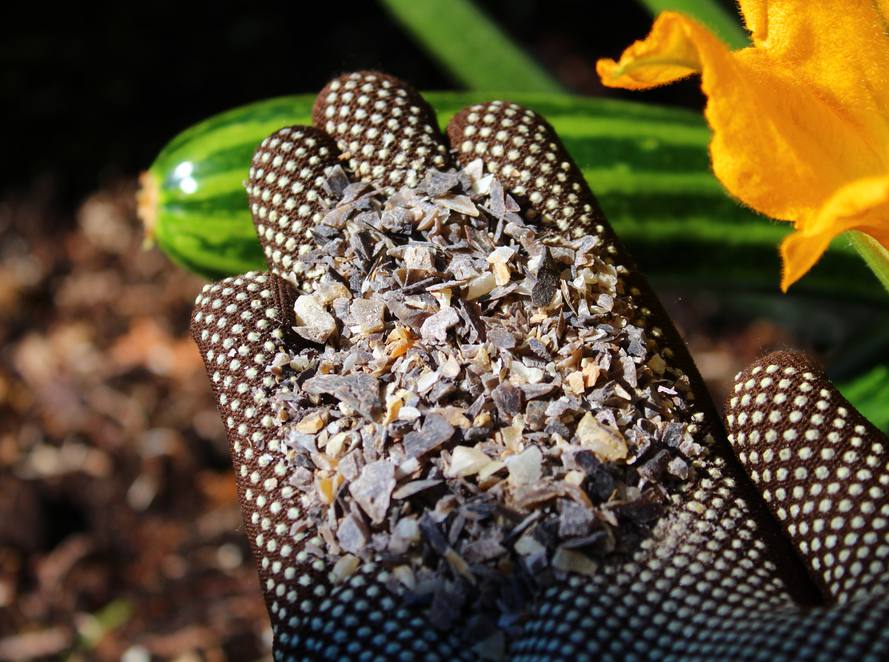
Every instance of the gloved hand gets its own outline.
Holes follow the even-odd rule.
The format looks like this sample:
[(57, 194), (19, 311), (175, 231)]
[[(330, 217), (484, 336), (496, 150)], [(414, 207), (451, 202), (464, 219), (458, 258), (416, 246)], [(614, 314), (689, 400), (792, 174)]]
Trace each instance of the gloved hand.
[[(206, 286), (196, 302), (192, 326), (227, 429), (245, 526), (272, 621), (276, 659), (472, 659), (497, 656), (500, 644), (509, 659), (885, 659), (889, 653), (889, 602), (886, 598), (889, 508), (886, 439), (840, 396), (821, 371), (800, 355), (777, 352), (739, 373), (728, 409), (728, 437), (684, 344), (648, 285), (610, 229), (583, 177), (548, 124), (533, 112), (503, 101), (477, 105), (457, 113), (442, 137), (431, 109), (409, 85), (382, 73), (358, 72), (336, 78), (320, 93), (313, 112), (315, 127), (290, 127), (271, 136), (256, 150), (248, 185), (252, 212), (270, 273), (249, 273)], [(295, 484), (293, 452), (280, 424), (279, 382), (294, 347), (308, 347), (312, 330), (295, 318), (294, 306), (301, 292), (316, 292), (323, 274), (303, 267), (317, 239), (313, 234), (338, 196), (328, 182), (332, 167), (343, 162), (352, 176), (389, 192), (420, 183), (428, 170), (465, 166), (478, 158), (516, 200), (544, 242), (589, 236), (595, 257), (615, 269), (618, 294), (612, 304), (627, 324), (641, 328), (642, 366), (658, 377), (683, 440), (664, 438), (635, 454), (633, 431), (623, 430), (630, 444), (628, 460), (615, 454), (614, 467), (637, 463), (621, 476), (639, 480), (621, 495), (660, 494), (663, 504), (656, 510), (620, 506), (620, 495), (605, 498), (599, 513), (610, 508), (609, 547), (594, 560), (568, 570), (558, 565), (506, 639), (468, 640), (466, 630), (435, 628), (422, 608), (406, 599), (387, 559), (366, 558), (352, 575), (333, 572), (320, 531), (305, 527), (305, 498)], [(612, 346), (613, 364), (592, 378), (626, 385), (625, 353)], [(636, 419), (662, 416), (624, 389)], [(677, 481), (666, 475), (661, 458), (680, 458)], [(613, 391), (589, 389), (580, 384), (583, 398), (616, 398)], [(298, 379), (299, 384), (320, 368), (316, 362)]]

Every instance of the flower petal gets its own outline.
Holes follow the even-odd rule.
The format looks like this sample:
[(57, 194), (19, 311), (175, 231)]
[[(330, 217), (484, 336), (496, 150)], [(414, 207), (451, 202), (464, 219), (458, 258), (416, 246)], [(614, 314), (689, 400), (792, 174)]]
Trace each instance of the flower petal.
[(781, 286), (783, 291), (805, 274), (817, 261), (827, 248), (833, 238), (845, 231), (855, 229), (871, 236), (885, 247), (889, 248), (889, 175), (857, 180), (838, 189), (815, 215), (797, 223), (797, 230), (782, 241), (781, 250), (784, 265)]
[(708, 40), (708, 50), (722, 50), (726, 56), (728, 51), (717, 38), (689, 19), (673, 12), (663, 12), (656, 20), (648, 37), (635, 42), (624, 51), (619, 62), (609, 59), (600, 59), (596, 64), (598, 74), (605, 86), (629, 89), (645, 89), (670, 83), (701, 71), (701, 62), (699, 56), (700, 41)]
[(751, 35), (754, 44), (758, 46), (765, 40), (768, 34), (768, 16), (769, 0), (739, 0), (738, 4), (746, 26)]
[(867, 131), (879, 131), (884, 137), (889, 137), (888, 110), (889, 102), (889, 0), (741, 0), (740, 6), (757, 50), (768, 52), (771, 59), (782, 64), (803, 82), (817, 90), (826, 101), (834, 104)]
[[(760, 46), (731, 53), (719, 40), (694, 21), (680, 14), (665, 12), (659, 16), (648, 38), (629, 47), (618, 62), (600, 61), (597, 68), (605, 85), (640, 89), (670, 82), (699, 69), (702, 73), (702, 89), (709, 98), (705, 113), (714, 131), (711, 152), (715, 174), (732, 194), (761, 213), (786, 221), (814, 215), (836, 189), (853, 180), (886, 172), (888, 155), (882, 137), (861, 131), (861, 123), (813, 86), (782, 59), (774, 57), (765, 45), (779, 28), (758, 25), (756, 30), (770, 34)], [(772, 9), (797, 0), (782, 0), (767, 4), (768, 19), (756, 19), (772, 21)], [(805, 23), (807, 13), (818, 13), (801, 7), (799, 20)], [(884, 49), (889, 42), (884, 35), (882, 44), (869, 44)], [(755, 2), (748, 0), (746, 10), (752, 14)], [(810, 8), (821, 3), (806, 3)]]

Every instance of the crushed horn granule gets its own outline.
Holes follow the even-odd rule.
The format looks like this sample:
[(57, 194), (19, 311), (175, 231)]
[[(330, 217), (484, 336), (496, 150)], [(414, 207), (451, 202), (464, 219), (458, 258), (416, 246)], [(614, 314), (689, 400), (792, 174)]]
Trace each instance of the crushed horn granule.
[(328, 561), (334, 583), (345, 580), (365, 558), (380, 561), (391, 569), (391, 590), (425, 611), (434, 626), (444, 629), (459, 625), (470, 639), (484, 638), (491, 649), (523, 621), (534, 593), (560, 573), (590, 574), (611, 555), (632, 550), (655, 521), (670, 492), (689, 479), (699, 448), (686, 403), (688, 381), (632, 321), (639, 316), (623, 290), (622, 269), (597, 256), (597, 236), (570, 240), (538, 227), (478, 160), (459, 172), (430, 171), (417, 188), (404, 188), (387, 198), (369, 184), (351, 181), (338, 166), (328, 174), (327, 187), (333, 203), (294, 264), (294, 281), (310, 284), (295, 301), (293, 331), (300, 340), (290, 354), (279, 354), (268, 368), (278, 382), (274, 403), (302, 513), (293, 530), (316, 530), (324, 544), (308, 550)]

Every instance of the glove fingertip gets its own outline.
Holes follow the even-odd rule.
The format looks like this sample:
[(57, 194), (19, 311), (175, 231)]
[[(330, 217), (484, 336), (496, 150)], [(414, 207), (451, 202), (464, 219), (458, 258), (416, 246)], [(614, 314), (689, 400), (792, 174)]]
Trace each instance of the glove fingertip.
[(430, 168), (442, 170), (449, 166), (450, 159), (444, 138), (439, 129), (434, 110), (411, 85), (395, 77), (375, 71), (358, 71), (345, 74), (333, 80), (319, 93), (313, 108), (313, 123), (333, 137), (348, 162), (351, 172), (360, 180), (373, 182), (376, 186), (391, 191), (404, 185), (415, 186)]
[(889, 576), (889, 500), (886, 438), (837, 391), (821, 368), (803, 354), (781, 351), (763, 357), (738, 374), (726, 410), (730, 444), (754, 484), (828, 600), (843, 602), (872, 594)]
[(568, 153), (552, 126), (540, 115), (532, 110), (507, 101), (495, 101), (471, 106), (457, 113), (447, 126), (447, 134), (458, 161), (464, 166), (478, 158), (483, 159), (488, 172), (495, 174), (523, 206), (541, 217), (544, 224), (553, 226), (567, 236), (600, 235), (610, 232), (604, 217), (582, 173)]
[(313, 127), (294, 126), (283, 128), (265, 138), (255, 151), (249, 171), (247, 189), (249, 204), (255, 228), (270, 270), (275, 273), (288, 275), (299, 256), (300, 247), (310, 238), (312, 229), (323, 217), (329, 203), (325, 187), (326, 177), (330, 169), (338, 163), (339, 151), (333, 139), (324, 132)]

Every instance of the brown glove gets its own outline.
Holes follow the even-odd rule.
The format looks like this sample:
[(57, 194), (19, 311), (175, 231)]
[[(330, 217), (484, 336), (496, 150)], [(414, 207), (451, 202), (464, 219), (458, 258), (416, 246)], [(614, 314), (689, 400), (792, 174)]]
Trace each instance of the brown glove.
[[(530, 110), (499, 100), (458, 112), (442, 137), (430, 107), (409, 85), (381, 73), (359, 72), (337, 77), (320, 94), (313, 111), (315, 127), (289, 127), (267, 138), (256, 151), (248, 185), (251, 209), (271, 272), (249, 273), (206, 286), (196, 303), (192, 326), (228, 432), (245, 525), (272, 620), (276, 659), (663, 659), (881, 659), (887, 655), (889, 602), (884, 596), (889, 548), (886, 439), (839, 395), (820, 370), (795, 353), (771, 354), (738, 376), (729, 408), (728, 438), (681, 338), (606, 221), (582, 175), (546, 121)], [(532, 590), (523, 609), (509, 599), (509, 579), (498, 575), (499, 598), (477, 594), (492, 566), (482, 555), (472, 564), (459, 509), (413, 514), (423, 525), (407, 556), (449, 571), (447, 591), (424, 592), (402, 572), (403, 560), (373, 547), (375, 531), (393, 532), (391, 493), (425, 471), (462, 490), (476, 483), (447, 475), (458, 451), (516, 427), (506, 395), (520, 391), (521, 425), (507, 455), (535, 447), (547, 461), (556, 446), (562, 458), (557, 494), (542, 508), (529, 495), (535, 484), (515, 488), (509, 460), (483, 485), (527, 506), (536, 531), (512, 529), (500, 540), (505, 567)], [(469, 167), (480, 158), (485, 170), (458, 186), (485, 188), (491, 248), (511, 245), (528, 287), (498, 284), (466, 304), (470, 277), (454, 273), (454, 263), (434, 265), (420, 289), (449, 283), (454, 313), (411, 316), (370, 282), (385, 260), (362, 243), (361, 224), (382, 222), (408, 246), (442, 245), (450, 220), (430, 211), (372, 222), (360, 214), (404, 207), (404, 187), (435, 188), (427, 172)], [(482, 417), (453, 425), (438, 442), (439, 418), (423, 399), (397, 404), (372, 350), (366, 368), (331, 360), (331, 342), (361, 337), (364, 306), (371, 314), (368, 343), (417, 353), (430, 366), (462, 350), (458, 339), (475, 332), (473, 345), (500, 362), (475, 394), (476, 382), (451, 374), (447, 399), (475, 404)], [(368, 466), (382, 447), (408, 461), (384, 476), (385, 496), (361, 500), (362, 467), (306, 448), (363, 415), (363, 436), (354, 428), (360, 465)], [(538, 366), (564, 404), (551, 409), (526, 406), (546, 389), (510, 384), (494, 395), (506, 364), (530, 356), (519, 371)], [(585, 250), (596, 274), (612, 273), (614, 295), (569, 311), (575, 287), (599, 287), (578, 265)], [(572, 328), (577, 376), (565, 376), (557, 342), (533, 344), (515, 330), (506, 310), (545, 340)], [(571, 539), (543, 525), (575, 509), (572, 500), (593, 514), (586, 538)], [(325, 410), (296, 433), (282, 412), (311, 412)], [(465, 196), (447, 194), (454, 217), (471, 219)], [(349, 311), (332, 299), (345, 291), (371, 303)], [(437, 615), (451, 596), (460, 606), (445, 628)], [(334, 166), (383, 192), (346, 186)], [(367, 540), (363, 547), (340, 530), (346, 517)], [(484, 234), (451, 235), (446, 240), (470, 245)], [(505, 198), (490, 193), (486, 172), (503, 185)], [(321, 249), (333, 240), (344, 245), (340, 258)], [(442, 448), (413, 455), (410, 448), (428, 442)], [(415, 403), (417, 419), (392, 413)], [(445, 474), (429, 464), (440, 449)], [(348, 280), (359, 259), (364, 280)], [(610, 332), (589, 331), (607, 317)], [(331, 496), (321, 507), (311, 489)]]

